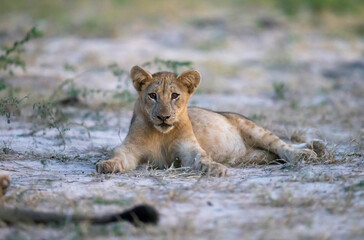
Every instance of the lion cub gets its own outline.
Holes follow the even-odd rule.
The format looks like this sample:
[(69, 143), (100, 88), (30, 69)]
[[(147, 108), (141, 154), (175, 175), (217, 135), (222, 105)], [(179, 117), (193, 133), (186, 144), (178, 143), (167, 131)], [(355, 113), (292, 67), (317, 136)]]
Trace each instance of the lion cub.
[(225, 176), (228, 168), (224, 165), (234, 166), (248, 162), (257, 164), (268, 163), (276, 159), (283, 159), (287, 161), (294, 161), (300, 158), (314, 158), (318, 156), (309, 148), (312, 144), (291, 145), (286, 143), (272, 133), (240, 115), (232, 113), (216, 112), (200, 108), (187, 108), (188, 101), (200, 83), (201, 77), (197, 71), (188, 71), (179, 75), (169, 72), (160, 72), (152, 74), (138, 66), (134, 66), (130, 73), (133, 84), (139, 95), (134, 107), (134, 111), (128, 134), (120, 147), (115, 150), (114, 157), (108, 160), (97, 163), (96, 168), (99, 173), (126, 172), (136, 168), (139, 164), (149, 162), (160, 168), (170, 166), (171, 164), (183, 166), (203, 171), (216, 176)]

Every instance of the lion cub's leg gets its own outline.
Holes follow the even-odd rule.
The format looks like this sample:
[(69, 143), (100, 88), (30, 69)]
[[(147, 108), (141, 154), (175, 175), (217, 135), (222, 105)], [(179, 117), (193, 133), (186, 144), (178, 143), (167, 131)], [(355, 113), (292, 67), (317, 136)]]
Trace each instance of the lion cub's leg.
[(177, 158), (180, 158), (182, 166), (187, 167), (191, 167), (196, 170), (199, 170), (208, 174), (212, 176), (225, 176), (227, 173), (227, 167), (223, 165), (212, 160), (207, 154), (200, 146), (196, 140), (194, 141), (183, 141), (178, 143), (176, 148), (176, 152), (175, 154)]
[(108, 160), (101, 161), (97, 163), (96, 168), (97, 172), (102, 173), (116, 173), (118, 172), (123, 173), (136, 168), (139, 162), (139, 157), (137, 152), (133, 151), (133, 147), (135, 147), (133, 145), (123, 144), (123, 145), (116, 149), (114, 153), (114, 157)]
[[(200, 159), (200, 161), (197, 160), (195, 164), (194, 163), (194, 168), (208, 174), (208, 175), (222, 177), (222, 176), (226, 176), (227, 172), (227, 167), (223, 165), (212, 160), (210, 157), (206, 156), (201, 156)], [(194, 159), (198, 159), (199, 158), (197, 157)]]
[(247, 164), (269, 164), (273, 162), (277, 159), (279, 158), (276, 154), (266, 150), (258, 149), (251, 149), (250, 151), (249, 149), (243, 159), (240, 160), (242, 161), (237, 162), (237, 166), (241, 166)]
[(256, 124), (249, 120), (243, 118), (239, 118), (238, 123), (241, 130), (242, 135), (248, 146), (253, 147), (258, 147), (276, 154), (282, 159), (289, 161), (296, 161), (300, 159), (316, 158), (317, 157), (316, 153), (312, 150), (307, 148), (298, 148), (293, 145), (286, 143), (277, 136), (265, 129), (256, 125)]
[(311, 141), (310, 141), (306, 143), (297, 144), (293, 144), (293, 146), (299, 149), (310, 149), (314, 151), (319, 158), (325, 156), (327, 152), (326, 149), (326, 145), (320, 140), (316, 139)]

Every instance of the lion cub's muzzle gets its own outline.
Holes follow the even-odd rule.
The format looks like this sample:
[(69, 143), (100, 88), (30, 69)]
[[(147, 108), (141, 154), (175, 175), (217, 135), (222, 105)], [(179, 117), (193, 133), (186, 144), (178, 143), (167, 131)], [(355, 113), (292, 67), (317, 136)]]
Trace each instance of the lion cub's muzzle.
[(156, 115), (154, 118), (154, 125), (156, 129), (163, 133), (169, 132), (173, 127), (175, 118), (170, 115), (166, 116), (162, 115)]
[(168, 115), (170, 116), (157, 115), (157, 118), (163, 122), (164, 122), (170, 118), (172, 116)]

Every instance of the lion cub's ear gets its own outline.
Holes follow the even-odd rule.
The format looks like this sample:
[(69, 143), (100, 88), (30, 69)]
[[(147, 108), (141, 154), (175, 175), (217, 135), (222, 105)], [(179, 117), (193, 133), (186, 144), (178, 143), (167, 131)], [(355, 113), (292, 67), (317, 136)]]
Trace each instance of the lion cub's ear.
[(194, 70), (190, 70), (192, 71), (188, 71), (184, 72), (177, 77), (177, 81), (181, 82), (187, 89), (188, 93), (191, 94), (195, 91), (199, 84), (201, 80), (201, 76), (200, 73)]
[(130, 72), (130, 76), (133, 82), (133, 84), (135, 88), (137, 91), (141, 91), (147, 87), (153, 79), (152, 74), (138, 66), (134, 66), (131, 70)]

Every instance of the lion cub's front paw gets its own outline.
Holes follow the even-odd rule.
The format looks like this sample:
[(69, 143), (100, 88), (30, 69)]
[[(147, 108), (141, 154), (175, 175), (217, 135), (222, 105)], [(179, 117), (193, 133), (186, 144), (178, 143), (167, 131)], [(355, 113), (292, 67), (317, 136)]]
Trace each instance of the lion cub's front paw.
[(99, 173), (110, 173), (125, 172), (124, 168), (122, 166), (121, 161), (116, 160), (112, 159), (107, 160), (101, 161), (96, 164), (96, 171)]
[(218, 163), (211, 161), (207, 161), (205, 162), (200, 162), (198, 167), (198, 171), (199, 170), (208, 174), (208, 175), (215, 176), (219, 177), (226, 176), (227, 172), (227, 167), (219, 163)]
[(4, 175), (0, 175), (0, 197), (4, 195), (7, 191), (10, 185), (10, 176), (6, 174), (2, 174)]

